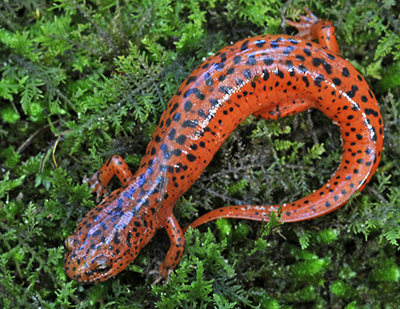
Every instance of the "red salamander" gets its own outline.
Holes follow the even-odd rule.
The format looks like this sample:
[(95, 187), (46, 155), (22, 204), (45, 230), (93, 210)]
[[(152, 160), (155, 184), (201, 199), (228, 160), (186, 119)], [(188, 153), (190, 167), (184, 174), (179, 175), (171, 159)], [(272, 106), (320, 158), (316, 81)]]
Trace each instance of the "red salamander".
[[(72, 235), (66, 239), (65, 271), (70, 278), (80, 282), (98, 282), (107, 280), (120, 272), (137, 257), (140, 251), (153, 237), (158, 229), (166, 228), (171, 244), (164, 261), (160, 266), (158, 281), (169, 276), (182, 257), (185, 243), (184, 233), (173, 213), (174, 204), (198, 178), (231, 132), (247, 117), (251, 115), (266, 119), (275, 119), (294, 114), (313, 108), (319, 109), (339, 126), (343, 142), (343, 153), (339, 167), (332, 177), (324, 186), (303, 198), (288, 204), (263, 206), (253, 205), (229, 206), (214, 210), (195, 220), (190, 226), (194, 227), (219, 218), (237, 218), (261, 221), (267, 221), (271, 212), (276, 212), (282, 207), (281, 222), (293, 222), (311, 219), (327, 214), (339, 208), (357, 191), (361, 191), (373, 175), (380, 161), (383, 145), (383, 125), (377, 100), (364, 79), (349, 62), (339, 57), (339, 52), (331, 22), (319, 19), (306, 9), (307, 15), (300, 18), (300, 22), (287, 22), (299, 30), (299, 34), (295, 37), (284, 35), (263, 35), (245, 39), (224, 48), (197, 67), (181, 85), (170, 101), (155, 131), (137, 172), (133, 175), (121, 157), (114, 156), (91, 178), (90, 183), (99, 198), (105, 193), (107, 185), (112, 176), (116, 174), (123, 186), (114, 191), (85, 216)], [(319, 44), (310, 41), (318, 39)]]

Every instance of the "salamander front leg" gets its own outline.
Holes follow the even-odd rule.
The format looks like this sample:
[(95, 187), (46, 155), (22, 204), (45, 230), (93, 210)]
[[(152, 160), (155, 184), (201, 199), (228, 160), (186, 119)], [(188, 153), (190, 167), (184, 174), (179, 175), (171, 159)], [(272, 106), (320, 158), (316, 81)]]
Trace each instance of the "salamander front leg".
[(165, 258), (164, 262), (160, 264), (159, 270), (159, 274), (157, 278), (152, 284), (156, 284), (164, 278), (167, 284), (171, 273), (180, 261), (183, 254), (185, 243), (185, 238), (182, 229), (173, 214), (166, 220), (166, 224), (164, 227), (166, 230), (170, 239), (171, 245), (169, 249)]
[(101, 198), (106, 191), (108, 183), (115, 174), (124, 186), (132, 178), (132, 174), (128, 166), (120, 156), (116, 155), (108, 159), (106, 163), (101, 167), (99, 171), (94, 174), (88, 181), (92, 190), (92, 192), (96, 192), (96, 201), (99, 202)]

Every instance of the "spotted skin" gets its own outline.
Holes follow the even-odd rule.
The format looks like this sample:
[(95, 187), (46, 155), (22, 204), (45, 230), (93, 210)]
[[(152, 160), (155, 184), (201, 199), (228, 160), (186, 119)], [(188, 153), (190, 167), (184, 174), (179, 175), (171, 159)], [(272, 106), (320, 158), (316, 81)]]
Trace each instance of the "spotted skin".
[[(173, 214), (173, 206), (198, 178), (230, 133), (247, 117), (251, 115), (266, 119), (275, 119), (301, 112), (311, 108), (319, 109), (336, 123), (341, 132), (343, 143), (343, 153), (341, 163), (332, 178), (320, 189), (303, 198), (289, 204), (264, 206), (254, 205), (229, 206), (214, 210), (197, 219), (189, 226), (194, 227), (219, 218), (238, 218), (262, 221), (267, 221), (270, 214), (282, 208), (282, 222), (293, 222), (311, 219), (330, 213), (340, 207), (357, 191), (361, 191), (373, 175), (381, 158), (383, 143), (383, 125), (377, 101), (364, 79), (350, 63), (340, 57), (331, 22), (317, 19), (309, 10), (305, 16), (301, 17), (299, 22), (288, 22), (299, 29), (299, 37), (280, 35), (264, 35), (245, 39), (223, 49), (197, 67), (181, 85), (169, 103), (151, 140), (137, 172), (133, 176), (120, 156), (114, 156), (91, 178), (90, 183), (98, 198), (104, 194), (108, 183), (113, 175), (117, 175), (123, 187), (116, 190), (85, 216), (72, 235), (66, 239), (65, 271), (69, 277), (80, 282), (98, 282), (107, 280), (120, 272), (137, 257), (140, 251), (152, 238), (158, 229), (165, 228), (172, 244), (164, 261), (160, 266), (158, 280), (167, 277), (181, 259), (185, 243), (183, 231)], [(308, 41), (318, 39), (319, 44)]]

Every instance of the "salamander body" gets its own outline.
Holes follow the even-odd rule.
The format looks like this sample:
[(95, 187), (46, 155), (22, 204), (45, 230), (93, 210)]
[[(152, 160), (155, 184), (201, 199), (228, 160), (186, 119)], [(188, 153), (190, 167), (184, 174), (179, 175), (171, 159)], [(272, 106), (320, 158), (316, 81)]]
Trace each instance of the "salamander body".
[[(313, 108), (318, 109), (335, 122), (340, 129), (343, 142), (343, 152), (341, 162), (336, 172), (324, 186), (302, 199), (283, 205), (251, 205), (229, 206), (214, 210), (197, 219), (190, 226), (195, 227), (206, 222), (220, 218), (238, 218), (262, 221), (268, 220), (270, 213), (282, 208), (281, 222), (293, 222), (311, 219), (331, 212), (342, 206), (357, 191), (361, 191), (374, 173), (380, 161), (383, 145), (383, 125), (377, 101), (364, 79), (349, 62), (340, 57), (332, 25), (329, 21), (318, 19), (307, 10), (307, 16), (300, 17), (300, 22), (288, 22), (299, 29), (299, 35), (295, 37), (284, 35), (264, 35), (245, 39), (222, 49), (196, 68), (182, 84), (170, 101), (155, 131), (137, 172), (133, 175), (121, 157), (113, 156), (90, 180), (92, 187), (99, 197), (103, 195), (112, 176), (116, 174), (123, 186), (114, 191), (85, 216), (72, 235), (66, 239), (65, 271), (72, 279), (82, 282), (95, 282), (104, 281), (116, 275), (135, 259), (141, 250), (152, 238), (158, 229), (165, 228), (172, 243), (164, 262), (160, 266), (158, 281), (167, 277), (181, 259), (185, 242), (184, 233), (173, 214), (173, 206), (198, 178), (231, 132), (247, 117), (251, 115), (267, 119), (275, 119), (294, 114)], [(310, 41), (319, 39), (319, 44)]]

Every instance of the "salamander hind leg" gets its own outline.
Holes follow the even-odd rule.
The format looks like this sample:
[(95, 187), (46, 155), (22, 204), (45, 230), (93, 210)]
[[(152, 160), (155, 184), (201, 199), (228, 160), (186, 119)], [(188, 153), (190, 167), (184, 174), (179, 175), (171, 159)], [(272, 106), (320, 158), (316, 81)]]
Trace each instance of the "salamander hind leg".
[(335, 53), (336, 55), (340, 55), (339, 47), (336, 40), (334, 28), (331, 21), (320, 19), (312, 13), (309, 9), (305, 9), (306, 15), (299, 16), (300, 21), (296, 22), (288, 20), (285, 20), (286, 23), (291, 26), (296, 28), (299, 32), (294, 36), (309, 40), (317, 40), (320, 45)]
[(122, 158), (117, 155), (115, 155), (110, 158), (107, 161), (89, 180), (88, 182), (92, 191), (96, 193), (96, 201), (99, 202), (101, 197), (106, 192), (107, 186), (112, 177), (116, 175), (122, 184), (125, 185), (132, 178), (132, 174), (128, 166)]

